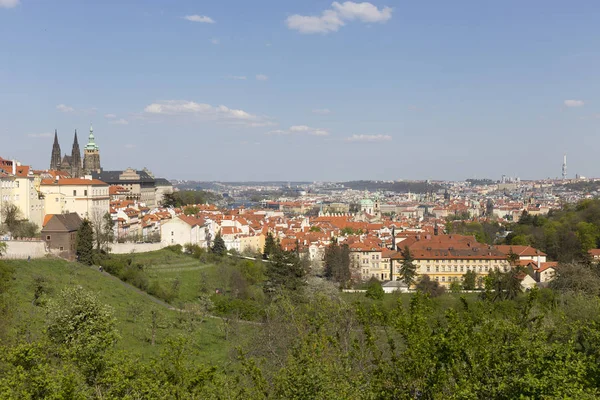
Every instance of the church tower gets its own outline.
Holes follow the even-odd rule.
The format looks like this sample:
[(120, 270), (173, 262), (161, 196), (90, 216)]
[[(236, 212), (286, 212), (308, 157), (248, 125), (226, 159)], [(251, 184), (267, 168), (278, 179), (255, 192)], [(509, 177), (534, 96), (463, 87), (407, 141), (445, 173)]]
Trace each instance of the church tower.
[(94, 172), (100, 172), (101, 169), (100, 160), (99, 148), (96, 144), (92, 126), (90, 126), (90, 131), (89, 135), (88, 144), (84, 148), (84, 155), (83, 166), (84, 174), (88, 175)]
[(61, 151), (57, 135), (57, 130), (55, 130), (54, 145), (53, 143), (52, 153), (51, 157), (50, 170), (59, 170), (61, 165)]
[(71, 169), (70, 173), (72, 178), (78, 178), (83, 176), (82, 166), (81, 153), (78, 141), (77, 130), (75, 130), (74, 140), (72, 149), (71, 160)]

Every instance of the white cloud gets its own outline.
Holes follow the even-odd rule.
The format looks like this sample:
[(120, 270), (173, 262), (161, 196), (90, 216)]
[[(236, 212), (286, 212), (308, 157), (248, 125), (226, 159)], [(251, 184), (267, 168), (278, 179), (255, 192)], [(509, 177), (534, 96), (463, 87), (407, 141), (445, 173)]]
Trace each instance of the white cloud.
[(266, 75), (262, 74), (257, 74), (256, 76), (256, 80), (262, 81), (266, 81), (270, 78)]
[(203, 103), (197, 103), (192, 101), (180, 100), (169, 100), (160, 102), (153, 103), (145, 107), (144, 111), (146, 114), (161, 115), (195, 115), (216, 120), (222, 120), (227, 122), (240, 123), (252, 127), (271, 126), (275, 123), (268, 118), (255, 115), (240, 109), (232, 109), (224, 105), (214, 106)]
[(208, 23), (213, 24), (216, 22), (211, 18), (207, 16), (199, 15), (188, 15), (182, 18), (192, 22)]
[(380, 10), (374, 5), (368, 2), (356, 3), (351, 1), (347, 1), (343, 3), (335, 2), (332, 4), (332, 8), (338, 13), (343, 20), (354, 20), (356, 19), (366, 23), (385, 22), (392, 18), (392, 7), (384, 7)]
[(114, 120), (113, 120), (109, 122), (110, 124), (119, 125), (128, 125), (129, 123), (126, 119), (122, 118)]
[(314, 109), (313, 108), (312, 113), (320, 115), (324, 115), (331, 114), (331, 110), (326, 108), (322, 109)]
[(566, 107), (580, 107), (584, 105), (584, 102), (581, 100), (566, 100), (565, 99), (564, 104)]
[(358, 3), (350, 1), (341, 3), (337, 2), (332, 2), (332, 8), (324, 11), (320, 16), (305, 16), (296, 14), (288, 17), (286, 21), (288, 28), (306, 34), (320, 33), (325, 34), (338, 31), (347, 22), (357, 20), (366, 23), (383, 23), (389, 20), (392, 16), (392, 7), (384, 7), (380, 9), (371, 3), (367, 2)]
[(266, 134), (273, 135), (280, 135), (299, 134), (303, 134), (315, 136), (328, 136), (329, 132), (325, 129), (319, 128), (314, 128), (304, 125), (295, 125), (286, 130), (282, 130), (280, 129), (271, 131)]
[(64, 104), (60, 104), (56, 106), (56, 109), (59, 111), (64, 112), (66, 113), (75, 111), (73, 107), (68, 106)]
[(236, 80), (245, 80), (248, 78), (245, 76), (228, 76), (225, 78), (229, 79)]
[(26, 135), (29, 137), (34, 138), (49, 138), (53, 136), (53, 133), (48, 132), (48, 133), (30, 134)]
[(115, 119), (117, 116), (114, 114), (105, 114), (105, 118), (110, 119)]
[(0, 0), (0, 8), (11, 8), (15, 7), (20, 4), (20, 0)]
[(214, 39), (211, 39), (211, 43), (214, 45), (216, 45), (220, 44), (220, 40), (216, 38), (212, 38)]
[(355, 134), (350, 137), (346, 138), (346, 141), (351, 142), (377, 142), (388, 141), (392, 140), (392, 137), (388, 135), (380, 135), (382, 134), (374, 135), (369, 135), (361, 134), (359, 135)]

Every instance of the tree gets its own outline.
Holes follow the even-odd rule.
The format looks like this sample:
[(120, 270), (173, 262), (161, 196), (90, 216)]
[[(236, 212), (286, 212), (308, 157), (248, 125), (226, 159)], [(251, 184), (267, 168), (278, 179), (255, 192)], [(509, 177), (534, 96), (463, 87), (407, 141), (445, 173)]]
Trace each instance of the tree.
[(39, 233), (39, 229), (38, 225), (32, 222), (28, 221), (20, 221), (16, 228), (14, 230), (12, 235), (16, 238), (33, 238), (37, 237)]
[(0, 242), (0, 257), (2, 257), (5, 253), (6, 255), (7, 248), (7, 244), (4, 242)]
[(324, 257), (325, 265), (325, 277), (328, 279), (343, 285), (350, 280), (350, 251), (347, 244), (339, 245), (334, 239), (326, 249)]
[(93, 253), (93, 244), (94, 234), (91, 222), (86, 218), (82, 222), (77, 232), (76, 243), (76, 252), (77, 258), (79, 262), (88, 265), (92, 265)]
[(288, 252), (278, 249), (271, 255), (270, 262), (267, 262), (266, 275), (267, 281), (265, 285), (266, 292), (276, 291), (281, 289), (293, 291), (297, 291), (306, 285), (305, 278), (307, 272), (304, 268), (298, 255), (294, 252)]
[(514, 265), (515, 267), (520, 259), (519, 255), (514, 252), (512, 247), (510, 247), (509, 252), (506, 257), (510, 265), (514, 267)]
[(112, 218), (111, 214), (108, 212), (104, 214), (103, 223), (103, 228), (102, 226), (104, 236), (103, 239), (104, 239), (104, 243), (108, 246), (109, 243), (113, 243), (115, 238), (114, 231), (115, 223)]
[(475, 290), (477, 283), (477, 274), (476, 272), (472, 270), (468, 270), (463, 276), (463, 285), (462, 285), (464, 290)]
[(196, 206), (192, 205), (187, 205), (189, 206), (184, 207), (184, 214), (187, 216), (196, 215), (199, 213), (200, 209)]
[(383, 288), (382, 287), (380, 282), (374, 277), (373, 277), (369, 280), (365, 296), (368, 298), (370, 298), (374, 300), (379, 300), (383, 299), (385, 293)]
[(263, 257), (266, 259), (270, 257), (276, 249), (276, 244), (273, 236), (271, 232), (269, 232), (266, 237), (265, 242), (263, 253)]
[(93, 293), (87, 291), (79, 286), (62, 289), (57, 299), (49, 302), (48, 309), (48, 318), (47, 333), (51, 341), (57, 346), (82, 369), (89, 383), (93, 382), (104, 366), (107, 353), (113, 346), (119, 337), (113, 312), (110, 307), (99, 302)]
[(401, 253), (403, 258), (402, 263), (400, 267), (400, 275), (401, 279), (409, 288), (415, 283), (416, 277), (416, 266), (413, 258), (409, 248), (405, 246)]
[(445, 288), (441, 286), (438, 281), (434, 281), (427, 275), (423, 275), (419, 281), (416, 286), (417, 291), (428, 295), (431, 297), (435, 297), (439, 296), (445, 292)]
[(22, 216), (21, 212), (18, 206), (11, 203), (7, 203), (4, 207), (4, 215), (5, 215), (3, 223), (5, 224), (9, 232), (13, 233), (17, 230), (21, 222)]
[(211, 249), (212, 253), (221, 256), (225, 255), (227, 253), (227, 249), (223, 238), (222, 237), (220, 230), (216, 235)]

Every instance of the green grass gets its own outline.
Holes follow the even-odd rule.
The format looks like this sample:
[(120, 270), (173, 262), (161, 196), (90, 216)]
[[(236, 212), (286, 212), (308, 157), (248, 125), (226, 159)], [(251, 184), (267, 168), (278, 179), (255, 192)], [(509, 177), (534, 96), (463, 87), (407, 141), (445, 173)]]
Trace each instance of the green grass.
[[(15, 311), (10, 322), (10, 338), (14, 340), (21, 339), (34, 340), (42, 336), (45, 323), (45, 310), (43, 306), (37, 306), (33, 304), (36, 281), (42, 279), (47, 292), (43, 298), (50, 299), (57, 295), (63, 288), (77, 284), (95, 293), (100, 301), (111, 306), (114, 310), (121, 338), (116, 348), (147, 358), (159, 354), (168, 338), (173, 336), (184, 335), (188, 337), (203, 362), (217, 363), (226, 361), (233, 348), (239, 344), (240, 338), (229, 337), (229, 342), (225, 340), (222, 320), (208, 317), (204, 322), (193, 322), (190, 314), (170, 310), (154, 301), (147, 294), (123, 284), (119, 279), (101, 273), (95, 269), (77, 264), (55, 259), (38, 259), (30, 261), (6, 261), (15, 271), (11, 291), (14, 295), (11, 308)], [(165, 265), (166, 271), (157, 270), (156, 274), (168, 276), (168, 280), (178, 276), (186, 285), (186, 296), (191, 297), (193, 282), (193, 274), (199, 274), (196, 270), (176, 271), (167, 271), (172, 267), (182, 268), (184, 261), (187, 269), (192, 265), (188, 257), (176, 254), (148, 254), (134, 254), (136, 261), (153, 261), (155, 266)], [(152, 314), (153, 310), (157, 316), (156, 343), (154, 347), (150, 343), (152, 328)], [(247, 336), (245, 331), (253, 328), (249, 326), (244, 326), (238, 329), (241, 337)]]

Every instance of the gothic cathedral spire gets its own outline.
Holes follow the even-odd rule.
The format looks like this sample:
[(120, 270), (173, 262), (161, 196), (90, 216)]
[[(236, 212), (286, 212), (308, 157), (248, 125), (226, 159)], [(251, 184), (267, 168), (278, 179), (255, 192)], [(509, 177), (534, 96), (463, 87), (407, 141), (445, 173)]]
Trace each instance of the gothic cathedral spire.
[(72, 149), (71, 160), (71, 177), (78, 178), (83, 176), (82, 166), (81, 153), (78, 141), (77, 130), (75, 130), (74, 140)]
[(51, 161), (50, 166), (50, 170), (59, 170), (61, 165), (61, 151), (57, 135), (57, 131), (55, 128), (55, 133), (54, 142), (52, 150)]

